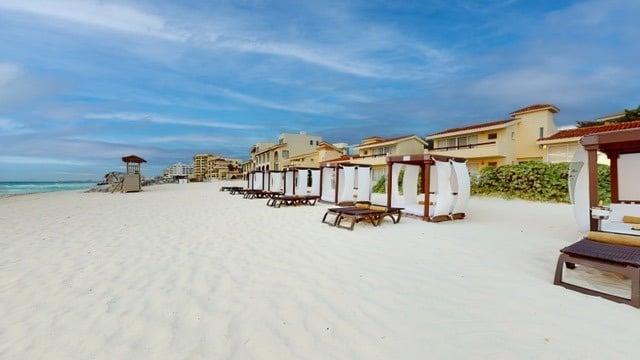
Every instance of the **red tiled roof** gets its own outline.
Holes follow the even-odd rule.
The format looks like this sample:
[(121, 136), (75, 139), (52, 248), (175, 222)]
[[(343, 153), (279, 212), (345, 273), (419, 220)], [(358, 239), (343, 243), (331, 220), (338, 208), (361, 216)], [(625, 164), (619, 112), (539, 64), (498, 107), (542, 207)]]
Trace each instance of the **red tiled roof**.
[(420, 140), (424, 141), (424, 140), (412, 134), (413, 135), (407, 135), (390, 138), (369, 137), (363, 140), (363, 141), (369, 139), (375, 138), (379, 138), (378, 140), (365, 143), (364, 142), (358, 145), (359, 148), (365, 148), (374, 146), (385, 143), (392, 142), (403, 139), (408, 139), (414, 137), (418, 138)]
[(329, 160), (322, 162), (324, 164), (328, 164), (341, 163), (348, 162), (351, 160), (356, 159), (361, 157), (358, 155), (343, 155), (339, 157)]
[(540, 139), (538, 140), (554, 140), (581, 137), (597, 133), (607, 132), (627, 129), (640, 128), (640, 121), (632, 121), (630, 122), (626, 122), (584, 127), (572, 129), (562, 130), (548, 137)]
[(513, 115), (512, 116), (519, 113), (531, 111), (535, 110), (539, 110), (547, 108), (550, 108), (551, 111), (555, 113), (559, 112), (558, 108), (551, 104), (534, 104), (514, 111), (509, 115)]
[(389, 138), (384, 138), (377, 136), (371, 136), (364, 139), (363, 140), (363, 141), (376, 138), (377, 140), (371, 142), (366, 144), (366, 146), (385, 142), (389, 142), (398, 140), (411, 137), (415, 135), (412, 134), (410, 135), (406, 135)]
[(449, 129), (436, 133), (429, 135), (430, 136), (440, 135), (444, 134), (457, 132), (462, 131), (477, 129), (504, 124), (516, 120), (514, 119), (504, 119), (506, 120), (501, 120), (472, 125), (464, 127), (461, 127)]

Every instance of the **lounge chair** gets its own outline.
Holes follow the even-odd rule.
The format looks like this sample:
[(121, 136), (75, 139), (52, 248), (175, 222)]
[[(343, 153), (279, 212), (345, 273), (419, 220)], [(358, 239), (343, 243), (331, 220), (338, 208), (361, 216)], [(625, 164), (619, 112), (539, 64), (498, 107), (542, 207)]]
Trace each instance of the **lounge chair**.
[[(606, 299), (640, 308), (640, 236), (616, 234), (612, 233), (590, 232), (588, 237), (562, 249), (557, 262), (554, 280), (554, 284), (589, 295), (602, 297)], [(630, 299), (601, 291), (587, 288), (563, 281), (563, 269), (565, 265), (569, 269), (574, 269), (576, 264), (591, 267), (596, 269), (618, 273), (631, 278), (631, 292)]]
[[(378, 205), (360, 205), (356, 204), (356, 206), (332, 208), (328, 209), (321, 222), (341, 228), (352, 230), (357, 222), (368, 221), (374, 226), (378, 226), (385, 217), (389, 217), (393, 222), (394, 224), (399, 222), (401, 218), (403, 208), (395, 207), (389, 207)], [(326, 219), (331, 215), (335, 216), (332, 222)], [(347, 225), (343, 225), (343, 221), (347, 223)]]
[(280, 207), (283, 205), (288, 206), (292, 206), (307, 205), (314, 206), (321, 196), (311, 195), (285, 195), (279, 194), (270, 197), (267, 201), (267, 206), (276, 207)]

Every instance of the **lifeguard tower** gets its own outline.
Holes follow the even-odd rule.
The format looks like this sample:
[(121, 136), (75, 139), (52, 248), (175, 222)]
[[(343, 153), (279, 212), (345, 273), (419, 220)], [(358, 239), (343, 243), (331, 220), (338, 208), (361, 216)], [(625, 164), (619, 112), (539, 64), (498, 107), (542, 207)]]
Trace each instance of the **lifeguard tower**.
[(141, 181), (140, 164), (147, 161), (135, 155), (130, 155), (122, 158), (122, 159), (126, 164), (126, 172), (124, 175), (122, 186), (122, 192), (126, 193), (129, 192), (136, 192), (141, 191)]

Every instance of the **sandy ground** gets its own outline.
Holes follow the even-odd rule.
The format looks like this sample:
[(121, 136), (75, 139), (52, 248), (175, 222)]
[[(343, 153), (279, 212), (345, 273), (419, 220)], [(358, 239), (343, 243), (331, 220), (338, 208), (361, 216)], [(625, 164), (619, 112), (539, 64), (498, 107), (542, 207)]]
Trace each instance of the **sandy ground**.
[[(122, 194), (66, 192), (0, 198), (0, 359), (372, 359), (481, 358), (502, 359), (606, 359), (636, 356), (639, 350), (640, 310), (552, 285), (558, 250), (578, 239), (571, 205), (472, 197), (467, 219), (435, 224), (404, 216), (398, 225), (387, 221), (378, 227), (359, 222), (353, 232), (320, 223), (328, 204), (273, 209), (265, 206), (266, 200), (249, 200), (217, 190), (223, 185), (243, 185), (237, 182), (151, 186), (139, 193)], [(596, 287), (609, 287), (614, 291), (625, 291), (628, 282), (614, 275), (578, 269), (569, 276)]]

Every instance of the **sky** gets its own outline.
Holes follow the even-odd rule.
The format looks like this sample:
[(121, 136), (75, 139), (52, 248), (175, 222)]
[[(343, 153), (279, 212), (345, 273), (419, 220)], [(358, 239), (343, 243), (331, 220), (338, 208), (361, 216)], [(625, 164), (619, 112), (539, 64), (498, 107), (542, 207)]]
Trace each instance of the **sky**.
[(282, 1), (256, 0), (115, 1), (107, 0), (0, 0), (0, 181), (67, 180), (100, 180), (109, 171), (122, 171), (122, 157), (133, 153), (147, 160), (141, 170), (146, 177), (161, 175), (163, 169), (176, 162), (190, 163), (196, 153), (211, 153), (230, 158), (248, 159), (251, 146), (259, 142), (276, 142), (279, 134), (304, 132), (321, 136), (326, 142), (357, 144), (368, 136), (426, 135), (454, 127), (509, 118), (510, 112), (532, 104), (549, 103), (561, 109), (555, 118), (557, 126), (566, 126), (640, 106), (640, 0), (571, 1), (567, 0), (429, 0), (401, 1), (362, 0)]

